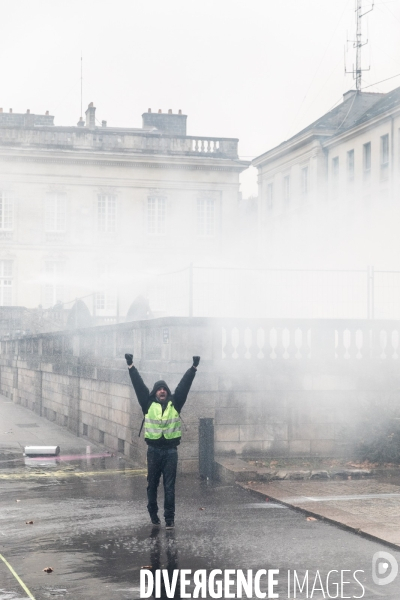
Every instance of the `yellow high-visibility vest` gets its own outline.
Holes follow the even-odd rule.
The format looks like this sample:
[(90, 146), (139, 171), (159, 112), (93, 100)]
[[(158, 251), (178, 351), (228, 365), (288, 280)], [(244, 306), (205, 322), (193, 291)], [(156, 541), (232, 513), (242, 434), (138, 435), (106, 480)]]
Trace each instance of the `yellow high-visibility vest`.
[(181, 437), (181, 420), (179, 414), (174, 407), (171, 401), (169, 401), (163, 413), (161, 404), (157, 402), (152, 402), (145, 417), (145, 421), (144, 425), (145, 431), (145, 438), (154, 440), (163, 437), (166, 439), (175, 439)]

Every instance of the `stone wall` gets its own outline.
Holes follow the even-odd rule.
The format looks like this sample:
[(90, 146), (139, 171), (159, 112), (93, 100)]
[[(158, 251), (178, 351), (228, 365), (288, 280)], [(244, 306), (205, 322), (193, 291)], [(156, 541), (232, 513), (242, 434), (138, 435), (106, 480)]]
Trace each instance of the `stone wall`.
[(368, 418), (368, 405), (370, 401), (400, 398), (400, 377), (398, 370), (399, 322), (367, 321), (311, 321), (225, 320), (194, 318), (164, 318), (153, 320), (80, 330), (44, 334), (1, 342), (0, 367), (0, 391), (16, 402), (88, 439), (143, 462), (146, 448), (143, 437), (137, 438), (142, 419), (123, 356), (125, 352), (131, 352), (146, 384), (151, 387), (155, 380), (164, 378), (172, 389), (176, 386), (195, 354), (201, 355), (201, 363), (183, 412), (184, 430), (180, 454), (182, 471), (196, 471), (198, 466), (198, 425), (200, 416), (215, 418), (215, 449), (218, 454), (234, 453), (240, 455), (339, 456), (351, 450), (342, 433), (349, 424)]

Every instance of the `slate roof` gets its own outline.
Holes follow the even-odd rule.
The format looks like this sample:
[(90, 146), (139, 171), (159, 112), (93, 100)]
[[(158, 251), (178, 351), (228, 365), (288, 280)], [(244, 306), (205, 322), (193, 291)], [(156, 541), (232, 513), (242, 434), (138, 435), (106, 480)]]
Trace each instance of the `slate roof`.
[(400, 109), (400, 87), (399, 87), (387, 93), (354, 92), (347, 97), (343, 102), (296, 134), (287, 140), (252, 160), (253, 163), (258, 162), (271, 153), (286, 146), (297, 139), (300, 139), (309, 132), (317, 136), (319, 132), (324, 136), (326, 140), (331, 140), (336, 136), (357, 126), (375, 118), (397, 107)]
[(365, 93), (363, 92), (352, 95), (336, 107), (309, 125), (290, 139), (296, 138), (311, 130), (333, 131), (333, 135), (350, 129), (354, 126), (367, 114), (371, 113), (376, 104), (385, 99), (386, 94), (372, 93)]
[(359, 118), (355, 125), (361, 124), (367, 121), (387, 112), (396, 107), (400, 108), (400, 87), (399, 87), (383, 95), (383, 97), (376, 103), (372, 105), (370, 109), (367, 109), (363, 115)]

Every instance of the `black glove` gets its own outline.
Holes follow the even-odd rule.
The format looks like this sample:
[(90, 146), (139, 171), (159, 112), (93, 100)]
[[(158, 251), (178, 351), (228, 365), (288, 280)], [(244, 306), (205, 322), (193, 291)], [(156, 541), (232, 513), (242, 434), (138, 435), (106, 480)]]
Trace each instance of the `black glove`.
[(193, 356), (193, 366), (196, 367), (199, 365), (200, 360), (200, 356)]
[(131, 354), (125, 354), (125, 358), (128, 366), (131, 366), (133, 363), (133, 355)]

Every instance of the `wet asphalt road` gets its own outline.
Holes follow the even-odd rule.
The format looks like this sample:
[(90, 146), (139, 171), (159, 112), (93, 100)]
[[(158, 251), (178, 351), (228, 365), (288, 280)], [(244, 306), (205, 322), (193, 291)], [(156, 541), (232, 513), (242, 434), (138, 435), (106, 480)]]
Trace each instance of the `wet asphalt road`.
[[(70, 460), (45, 464), (39, 461), (27, 466), (18, 461), (0, 464), (0, 552), (14, 569), (36, 600), (60, 598), (74, 600), (118, 600), (139, 598), (139, 575), (141, 567), (173, 569), (254, 569), (280, 569), (278, 590), (280, 598), (295, 597), (287, 591), (287, 570), (296, 570), (300, 579), (308, 569), (310, 585), (309, 594), (297, 592), (296, 598), (328, 598), (325, 581), (326, 573), (332, 569), (349, 570), (343, 578), (351, 581), (338, 596), (333, 582), (329, 590), (331, 597), (352, 597), (398, 599), (400, 595), (400, 576), (389, 586), (374, 585), (371, 575), (371, 563), (374, 553), (380, 550), (388, 551), (400, 561), (400, 553), (322, 522), (307, 521), (304, 515), (272, 503), (265, 502), (234, 486), (208, 484), (193, 477), (179, 477), (177, 484), (177, 506), (176, 529), (172, 532), (150, 526), (145, 504), (146, 476), (116, 458), (88, 460)], [(21, 600), (29, 597), (5, 565), (0, 561), (0, 600)], [(325, 586), (324, 592), (316, 590), (310, 595), (317, 570)], [(352, 573), (357, 570), (365, 570), (357, 575), (365, 590), (353, 579)], [(44, 573), (42, 569), (49, 566), (55, 570), (50, 574)], [(32, 519), (33, 525), (25, 524)]]

